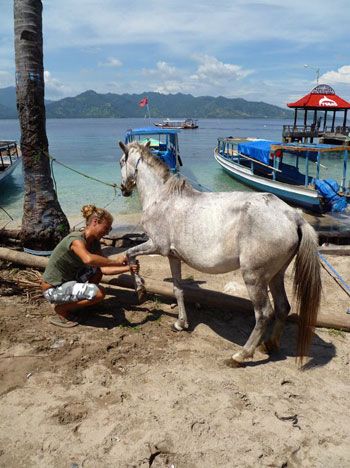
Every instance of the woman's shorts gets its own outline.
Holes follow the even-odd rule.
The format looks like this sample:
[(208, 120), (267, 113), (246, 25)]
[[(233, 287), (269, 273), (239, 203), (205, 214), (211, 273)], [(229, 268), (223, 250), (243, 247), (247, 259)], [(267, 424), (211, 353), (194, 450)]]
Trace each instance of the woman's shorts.
[(89, 283), (87, 280), (96, 273), (97, 269), (90, 269), (84, 271), (78, 276), (76, 281), (70, 281), (55, 287), (50, 288), (44, 291), (43, 295), (51, 304), (62, 304), (76, 302), (86, 299), (86, 300), (90, 300), (94, 299), (99, 291), (99, 289), (97, 285), (93, 283)]

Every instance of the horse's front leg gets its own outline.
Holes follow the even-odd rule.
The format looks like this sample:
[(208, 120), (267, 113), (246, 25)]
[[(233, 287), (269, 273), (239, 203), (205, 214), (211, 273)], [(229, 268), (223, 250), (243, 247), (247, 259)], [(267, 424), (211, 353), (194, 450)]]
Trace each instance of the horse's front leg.
[[(127, 250), (126, 255), (128, 259), (129, 264), (132, 265), (136, 263), (136, 257), (139, 255), (147, 255), (151, 254), (158, 253), (157, 249), (155, 245), (150, 238), (147, 242), (131, 248)], [(135, 284), (135, 290), (140, 304), (144, 300), (146, 293), (146, 289), (144, 285), (144, 281), (143, 280), (139, 273), (133, 273)]]
[(173, 325), (173, 331), (181, 331), (188, 328), (187, 314), (185, 309), (183, 289), (181, 283), (181, 260), (175, 257), (169, 255), (168, 257), (171, 271), (173, 280), (173, 286), (174, 294), (176, 298), (178, 306), (178, 319)]

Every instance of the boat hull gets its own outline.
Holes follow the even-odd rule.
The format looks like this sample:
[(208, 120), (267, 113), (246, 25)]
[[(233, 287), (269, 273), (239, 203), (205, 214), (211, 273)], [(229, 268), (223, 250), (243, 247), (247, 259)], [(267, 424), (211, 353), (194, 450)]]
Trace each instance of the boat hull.
[(19, 157), (14, 160), (13, 161), (12, 165), (9, 166), (4, 170), (0, 172), (0, 183), (4, 182), (14, 171), (19, 164), (20, 164), (21, 158), (20, 159)]
[(320, 213), (324, 212), (321, 203), (321, 199), (316, 191), (300, 186), (295, 186), (277, 181), (270, 180), (255, 174), (248, 168), (235, 163), (235, 162), (224, 157), (218, 153), (217, 149), (215, 149), (214, 154), (215, 159), (225, 171), (232, 177), (238, 181), (256, 190), (266, 192), (272, 193), (290, 204), (296, 205), (311, 211)]
[(155, 123), (154, 125), (161, 128), (168, 129), (177, 129), (181, 130), (192, 129), (197, 129), (198, 127), (198, 125), (188, 126), (175, 126), (158, 123)]

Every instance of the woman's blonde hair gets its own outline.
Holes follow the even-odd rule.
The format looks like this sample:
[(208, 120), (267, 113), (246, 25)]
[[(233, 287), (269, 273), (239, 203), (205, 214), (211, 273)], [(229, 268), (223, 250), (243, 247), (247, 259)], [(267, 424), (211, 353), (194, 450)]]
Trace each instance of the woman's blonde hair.
[(102, 222), (103, 220), (107, 220), (111, 225), (113, 222), (113, 218), (111, 214), (106, 210), (102, 208), (98, 208), (94, 205), (84, 205), (81, 210), (82, 214), (86, 221), (86, 223), (87, 227), (91, 223), (93, 219), (97, 218), (98, 222)]

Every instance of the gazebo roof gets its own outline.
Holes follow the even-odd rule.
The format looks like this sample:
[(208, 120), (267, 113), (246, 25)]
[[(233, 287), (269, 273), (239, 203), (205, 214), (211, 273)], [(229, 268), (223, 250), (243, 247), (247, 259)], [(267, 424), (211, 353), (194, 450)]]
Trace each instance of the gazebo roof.
[(316, 109), (320, 109), (324, 110), (328, 109), (337, 110), (350, 109), (350, 103), (336, 95), (332, 87), (322, 84), (315, 87), (311, 92), (295, 102), (286, 104), (288, 107), (293, 108)]

